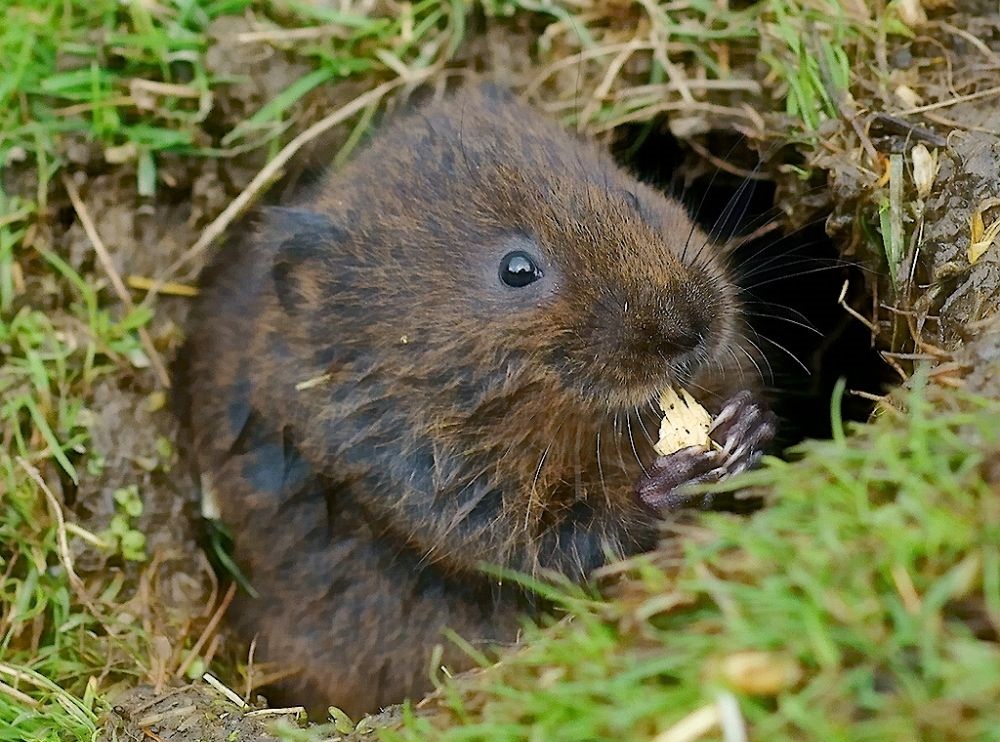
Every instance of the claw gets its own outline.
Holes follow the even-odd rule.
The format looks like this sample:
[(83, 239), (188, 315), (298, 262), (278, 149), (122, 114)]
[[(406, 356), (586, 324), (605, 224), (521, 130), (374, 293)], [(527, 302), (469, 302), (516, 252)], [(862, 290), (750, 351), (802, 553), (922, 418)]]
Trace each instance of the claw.
[[(690, 506), (699, 498), (686, 492), (691, 486), (717, 481), (750, 469), (757, 464), (776, 431), (776, 417), (747, 391), (741, 391), (728, 400), (714, 420), (709, 431), (711, 438), (721, 444), (721, 450), (706, 450), (697, 446), (685, 448), (656, 460), (651, 471), (644, 477), (637, 488), (639, 497), (645, 504), (658, 510), (671, 511)], [(709, 495), (700, 499), (701, 507), (710, 507), (713, 498)]]

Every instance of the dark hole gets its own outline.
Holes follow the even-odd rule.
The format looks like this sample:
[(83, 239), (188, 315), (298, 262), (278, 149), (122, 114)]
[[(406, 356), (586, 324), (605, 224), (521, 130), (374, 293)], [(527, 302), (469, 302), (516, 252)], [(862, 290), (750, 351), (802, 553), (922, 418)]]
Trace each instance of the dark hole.
[[(805, 227), (785, 234), (775, 230), (746, 242), (732, 255), (737, 281), (747, 292), (751, 340), (761, 347), (768, 361), (762, 368), (777, 413), (783, 421), (779, 445), (788, 446), (806, 437), (831, 436), (831, 398), (838, 378), (846, 378), (846, 389), (880, 395), (892, 381), (889, 368), (872, 346), (869, 330), (837, 303), (845, 279), (852, 288), (845, 301), (864, 307), (866, 283), (861, 269), (842, 260), (824, 230), (824, 214)], [(620, 161), (647, 182), (679, 197), (700, 225), (714, 237), (746, 236), (775, 219), (775, 183), (725, 172), (680, 145), (659, 122), (649, 125), (629, 125), (616, 130), (612, 150)], [(708, 136), (706, 143), (713, 156), (752, 172), (758, 161), (755, 153), (735, 136)], [(866, 420), (872, 409), (872, 401), (849, 392), (844, 395), (840, 413), (846, 420)]]
[(58, 208), (56, 215), (56, 223), (65, 230), (68, 230), (75, 222), (77, 218), (76, 212), (71, 203), (66, 203)]

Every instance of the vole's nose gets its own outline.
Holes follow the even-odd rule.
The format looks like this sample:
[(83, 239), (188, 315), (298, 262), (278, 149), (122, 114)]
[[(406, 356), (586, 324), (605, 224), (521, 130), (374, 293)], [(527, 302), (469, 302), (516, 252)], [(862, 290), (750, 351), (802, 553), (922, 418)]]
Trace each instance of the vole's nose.
[(633, 340), (638, 351), (667, 360), (672, 360), (690, 353), (696, 350), (705, 343), (710, 331), (711, 323), (709, 318), (689, 307), (672, 307), (658, 307), (656, 311), (639, 320), (633, 327)]
[(700, 315), (698, 316), (675, 317), (660, 323), (658, 342), (660, 350), (668, 355), (681, 355), (696, 350), (705, 340), (709, 331), (709, 321)]

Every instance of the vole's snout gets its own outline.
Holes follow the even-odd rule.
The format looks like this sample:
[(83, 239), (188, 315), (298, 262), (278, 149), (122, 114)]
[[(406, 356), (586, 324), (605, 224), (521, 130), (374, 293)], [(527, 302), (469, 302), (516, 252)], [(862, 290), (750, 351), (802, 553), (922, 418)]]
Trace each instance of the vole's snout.
[(631, 405), (668, 385), (679, 383), (711, 361), (722, 336), (725, 320), (711, 290), (692, 282), (683, 286), (647, 286), (611, 300), (596, 301), (586, 323), (578, 366), (593, 378), (604, 379), (593, 388), (606, 394), (609, 386), (614, 387), (611, 397), (614, 403)]
[(638, 343), (642, 350), (666, 360), (676, 359), (696, 352), (705, 342), (710, 330), (710, 321), (705, 317), (686, 311), (667, 314), (659, 317), (657, 321), (639, 329), (638, 334), (641, 339)]
[(703, 303), (681, 294), (658, 293), (650, 296), (625, 310), (622, 316), (624, 349), (634, 356), (647, 356), (647, 361), (653, 364), (665, 362), (673, 364), (704, 351), (710, 340), (713, 330), (713, 319), (708, 308)]

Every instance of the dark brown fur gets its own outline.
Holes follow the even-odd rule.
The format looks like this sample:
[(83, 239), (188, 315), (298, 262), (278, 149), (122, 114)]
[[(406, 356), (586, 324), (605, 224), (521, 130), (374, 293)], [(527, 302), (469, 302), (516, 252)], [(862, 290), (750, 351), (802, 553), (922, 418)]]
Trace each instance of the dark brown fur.
[[(469, 664), (440, 633), (448, 626), (473, 642), (503, 642), (515, 637), (518, 611), (531, 606), (524, 594), (477, 571), (482, 561), (529, 573), (548, 569), (579, 579), (610, 558), (652, 546), (656, 517), (635, 495), (659, 420), (649, 404), (667, 383), (730, 393), (741, 380), (733, 370), (739, 319), (736, 294), (718, 258), (679, 205), (620, 171), (598, 147), (579, 141), (505, 93), (488, 88), (471, 89), (391, 123), (348, 165), (290, 209), (264, 210), (253, 233), (226, 249), (197, 304), (186, 355), (188, 409), (196, 468), (211, 481), (235, 540), (235, 557), (262, 597), (240, 599), (230, 614), (245, 637), (259, 636), (256, 658), (299, 670), (279, 690), (295, 702), (332, 703), (356, 714), (428, 689), (430, 647), (442, 643), (451, 669)], [(542, 258), (545, 285), (511, 290), (496, 278), (500, 257), (519, 245)]]

